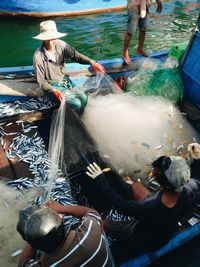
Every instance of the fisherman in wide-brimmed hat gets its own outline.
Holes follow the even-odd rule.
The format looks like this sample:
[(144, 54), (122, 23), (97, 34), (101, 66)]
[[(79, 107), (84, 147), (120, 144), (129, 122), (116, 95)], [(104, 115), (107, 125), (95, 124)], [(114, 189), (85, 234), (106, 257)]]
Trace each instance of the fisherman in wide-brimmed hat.
[(121, 214), (132, 217), (132, 219), (125, 222), (123, 221), (118, 221), (104, 220), (104, 228), (107, 234), (118, 241), (118, 245), (134, 253), (147, 251), (155, 249), (166, 243), (178, 229), (178, 221), (188, 212), (192, 211), (193, 207), (193, 201), (195, 193), (199, 190), (200, 184), (198, 180), (190, 179), (190, 168), (185, 159), (179, 156), (161, 156), (152, 163), (152, 172), (153, 176), (160, 186), (160, 190), (153, 193), (151, 192), (147, 193), (147, 188), (140, 182), (133, 182), (127, 191), (127, 196), (130, 191), (132, 192), (132, 196), (125, 199), (117, 190), (110, 186), (110, 183), (98, 165), (94, 163), (88, 165), (86, 174), (94, 180), (96, 189), (102, 194), (101, 198), (105, 200), (109, 206), (115, 209)]
[(96, 72), (99, 71), (106, 72), (103, 66), (95, 61), (77, 51), (67, 43), (58, 39), (67, 35), (62, 33), (57, 30), (56, 23), (52, 20), (48, 20), (40, 23), (40, 33), (33, 38), (43, 41), (43, 44), (36, 51), (33, 58), (34, 68), (37, 81), (41, 88), (48, 93), (52, 93), (56, 97), (59, 102), (63, 99), (63, 95), (65, 96), (66, 100), (70, 107), (79, 113), (82, 112), (87, 102), (87, 96), (82, 90), (78, 89), (68, 76), (64, 64), (66, 60), (71, 60), (78, 63), (83, 64), (89, 64), (93, 67)]

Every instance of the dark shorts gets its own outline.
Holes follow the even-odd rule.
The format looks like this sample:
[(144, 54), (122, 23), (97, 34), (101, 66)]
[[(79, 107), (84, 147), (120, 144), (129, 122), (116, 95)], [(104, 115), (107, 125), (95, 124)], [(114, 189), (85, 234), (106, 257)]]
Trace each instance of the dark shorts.
[(128, 10), (128, 15), (127, 28), (127, 32), (132, 35), (133, 34), (136, 32), (137, 27), (139, 27), (140, 31), (146, 31), (148, 26), (148, 21), (147, 17), (143, 18), (140, 18), (139, 14), (135, 11), (132, 10)]

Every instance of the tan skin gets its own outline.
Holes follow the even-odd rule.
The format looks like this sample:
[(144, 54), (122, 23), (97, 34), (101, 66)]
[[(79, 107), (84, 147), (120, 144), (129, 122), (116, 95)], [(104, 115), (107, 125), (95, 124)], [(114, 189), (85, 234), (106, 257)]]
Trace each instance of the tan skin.
[[(126, 32), (124, 38), (124, 46), (123, 50), (122, 57), (124, 60), (126, 64), (130, 65), (132, 63), (130, 58), (129, 55), (128, 48), (129, 48), (132, 36), (129, 32)], [(138, 42), (138, 46), (137, 51), (143, 51), (143, 47), (145, 39), (146, 33), (145, 31), (140, 31), (139, 34)], [(162, 9), (162, 3), (158, 2), (156, 11), (157, 13), (161, 13)], [(147, 56), (145, 52), (143, 55), (146, 56)]]
[(57, 51), (55, 51), (55, 47), (57, 40), (58, 39), (52, 39), (50, 40), (46, 40), (44, 41), (44, 45), (47, 51), (54, 53)]

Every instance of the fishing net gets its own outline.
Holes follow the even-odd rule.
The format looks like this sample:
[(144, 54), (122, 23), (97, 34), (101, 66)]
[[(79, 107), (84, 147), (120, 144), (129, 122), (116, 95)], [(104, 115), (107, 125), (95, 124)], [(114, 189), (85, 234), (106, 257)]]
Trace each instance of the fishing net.
[[(123, 176), (130, 175), (133, 177), (146, 177), (150, 169), (147, 163), (151, 162), (162, 154), (176, 154), (179, 146), (190, 143), (195, 139), (198, 140), (198, 136), (195, 131), (189, 124), (184, 116), (175, 108), (170, 101), (159, 96), (137, 97), (129, 93), (122, 93), (121, 89), (114, 83), (112, 79), (107, 77), (107, 75), (100, 74), (87, 79), (86, 83), (82, 85), (81, 89), (88, 93), (88, 102), (86, 107), (82, 116), (79, 116), (65, 104), (62, 123), (57, 125), (52, 120), (52, 127), (53, 131), (57, 131), (54, 140), (60, 143), (60, 152), (57, 152), (55, 142), (51, 143), (53, 155), (62, 155), (60, 161), (64, 166), (58, 166), (71, 182), (79, 180), (79, 184), (84, 185), (86, 179), (85, 174), (86, 166), (95, 160), (102, 168), (111, 166), (113, 171)], [(185, 146), (182, 153), (184, 157), (186, 153)], [(173, 73), (173, 69), (168, 69), (169, 73)]]
[[(88, 78), (87, 82), (80, 88), (88, 93), (88, 102), (83, 114), (79, 117), (64, 101), (58, 110), (57, 109), (52, 117), (49, 146), (49, 153), (47, 153), (45, 143), (38, 132), (37, 126), (32, 123), (19, 122), (21, 130), (14, 133), (10, 130), (4, 131), (9, 127), (9, 123), (5, 123), (5, 128), (1, 123), (1, 144), (10, 162), (15, 158), (19, 161), (23, 161), (27, 163), (31, 177), (20, 177), (7, 183), (10, 187), (14, 187), (23, 198), (27, 189), (43, 189), (36, 192), (33, 198), (24, 201), (24, 205), (34, 205), (41, 204), (46, 200), (52, 198), (66, 205), (73, 205), (80, 204), (94, 207), (98, 210), (104, 212), (108, 207), (101, 194), (97, 191), (93, 180), (85, 175), (86, 167), (90, 162), (96, 161), (102, 168), (111, 167), (111, 171), (105, 173), (108, 179), (112, 176), (120, 178), (130, 173), (135, 179), (137, 172), (140, 177), (145, 177), (150, 168), (147, 164), (161, 154), (177, 154), (186, 156), (186, 147), (188, 143), (199, 140), (195, 132), (180, 113), (172, 106), (171, 101), (163, 104), (164, 100), (157, 97), (135, 97), (131, 94), (125, 93), (106, 75), (100, 74), (94, 77)], [(29, 112), (30, 101), (24, 102), (23, 109), (20, 103), (5, 106), (5, 113), (3, 109), (2, 117), (6, 116), (6, 109), (9, 116), (21, 112), (21, 107), (25, 113)], [(22, 245), (13, 245), (9, 252), (2, 251), (1, 257), (8, 261), (3, 266), (10, 266), (12, 261), (16, 263), (16, 259), (9, 258), (11, 254), (19, 254), (18, 250), (22, 249)], [(114, 211), (109, 211), (104, 215), (115, 220), (125, 220), (130, 219)], [(77, 222), (69, 216), (65, 216), (65, 224), (67, 229)], [(4, 195), (2, 190), (2, 197), (7, 202), (12, 197)], [(16, 230), (12, 227), (9, 235), (14, 237)], [(38, 110), (38, 103), (35, 99), (32, 104)], [(46, 124), (42, 121), (43, 130), (48, 131)], [(8, 143), (4, 144), (7, 136), (12, 137)], [(121, 195), (125, 194), (124, 190), (120, 187)], [(17, 214), (18, 208), (13, 207)], [(176, 150), (180, 145), (182, 150)], [(115, 180), (111, 185), (115, 187)], [(7, 242), (8, 247), (12, 241)], [(5, 257), (5, 252), (10, 255)]]
[[(77, 200), (79, 204), (89, 206), (93, 205), (98, 211), (108, 209), (106, 203), (99, 198), (100, 195), (93, 194), (95, 187), (94, 181), (85, 174), (88, 163), (97, 162), (102, 168), (106, 167), (105, 161), (99, 153), (99, 148), (83, 123), (79, 115), (68, 107), (66, 100), (61, 105), (58, 111), (56, 111), (52, 119), (50, 136), (49, 149), (49, 155), (51, 162), (54, 162), (56, 166), (58, 166), (62, 173), (64, 173), (66, 178), (70, 183), (73, 197)], [(120, 93), (122, 92), (113, 80), (106, 75), (100, 74), (96, 76), (92, 77), (80, 88), (87, 93), (89, 98), (88, 101), (88, 106), (91, 98), (98, 98), (99, 96), (103, 96)], [(52, 169), (50, 181), (52, 180), (55, 173)]]
[[(61, 169), (65, 176), (69, 176), (72, 171), (85, 168), (89, 163), (96, 160), (97, 161), (101, 160), (99, 156), (98, 149), (93, 139), (82, 122), (79, 115), (75, 112), (67, 105), (67, 101), (63, 101), (59, 109), (55, 112), (51, 123), (51, 127), (49, 147), (49, 153), (51, 161), (55, 163)], [(79, 89), (84, 90), (87, 94), (89, 98), (87, 103), (89, 104), (91, 96), (93, 98), (100, 96), (98, 95), (104, 96), (110, 94), (122, 93), (121, 91), (114, 81), (106, 75), (101, 73), (96, 76), (89, 78)]]
[(199, 140), (198, 134), (187, 121), (185, 117), (169, 100), (156, 96), (133, 96), (132, 94), (126, 93), (127, 94), (109, 95), (91, 99), (83, 115), (82, 120), (84, 124), (95, 141), (102, 158), (106, 160), (108, 166), (112, 167), (115, 171), (124, 177), (128, 175), (135, 179), (140, 178), (147, 179), (147, 173), (151, 170), (150, 163), (161, 155), (181, 155), (185, 157), (187, 154), (187, 145), (194, 140)]
[(177, 62), (178, 60), (179, 62), (182, 57), (185, 51), (188, 44), (188, 40), (187, 42), (179, 43), (172, 45), (169, 51), (169, 56), (170, 56), (177, 59)]
[(81, 88), (88, 96), (95, 97), (99, 95), (117, 94), (121, 94), (122, 92), (122, 90), (120, 88), (112, 78), (106, 74), (101, 73), (103, 72), (98, 72), (98, 74), (87, 79), (85, 83), (80, 86), (80, 90)]
[(173, 60), (167, 62), (168, 64), (158, 66), (153, 65), (154, 69), (149, 70), (143, 69), (140, 70), (135, 77), (130, 80), (129, 81), (126, 87), (126, 91), (132, 93), (137, 96), (143, 96), (155, 95), (164, 97), (170, 100), (175, 103), (177, 103), (181, 101), (183, 97), (184, 89), (180, 73), (180, 69), (177, 67), (172, 69), (170, 63), (174, 63)]

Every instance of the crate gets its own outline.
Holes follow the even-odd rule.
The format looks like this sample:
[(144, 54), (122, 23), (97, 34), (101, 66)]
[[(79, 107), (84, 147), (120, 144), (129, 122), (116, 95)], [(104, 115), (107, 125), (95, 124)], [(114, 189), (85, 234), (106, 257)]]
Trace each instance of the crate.
[(186, 56), (182, 66), (182, 76), (185, 92), (186, 97), (198, 108), (200, 109), (200, 33), (196, 32), (194, 36), (189, 50)]

